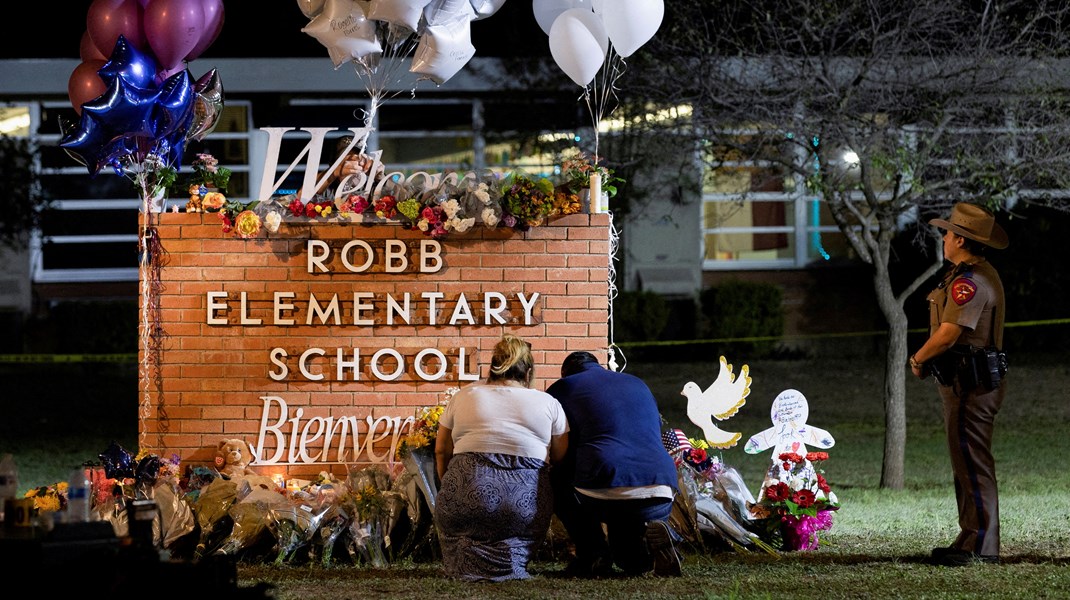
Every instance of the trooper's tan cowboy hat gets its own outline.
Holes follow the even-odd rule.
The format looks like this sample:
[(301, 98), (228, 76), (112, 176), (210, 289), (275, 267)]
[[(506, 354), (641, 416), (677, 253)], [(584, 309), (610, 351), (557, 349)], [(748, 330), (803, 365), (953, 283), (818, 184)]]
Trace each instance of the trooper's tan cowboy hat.
[(1009, 243), (1008, 235), (996, 221), (994, 215), (982, 207), (967, 203), (958, 203), (953, 206), (949, 220), (939, 219), (930, 219), (929, 224), (951, 231), (959, 235), (976, 241), (996, 249), (1005, 249)]

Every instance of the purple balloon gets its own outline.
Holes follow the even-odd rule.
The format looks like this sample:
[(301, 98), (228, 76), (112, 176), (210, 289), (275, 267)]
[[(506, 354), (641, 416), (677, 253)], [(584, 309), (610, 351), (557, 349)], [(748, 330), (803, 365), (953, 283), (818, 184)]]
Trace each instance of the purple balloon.
[(222, 0), (200, 0), (204, 16), (204, 21), (197, 44), (185, 56), (185, 61), (191, 61), (197, 58), (216, 40), (222, 29), (224, 22), (224, 9)]
[(153, 86), (157, 72), (155, 63), (152, 57), (140, 51), (128, 42), (125, 36), (120, 35), (111, 54), (110, 59), (98, 72), (101, 79), (109, 86), (118, 78), (124, 79), (128, 84), (142, 88), (148, 88)]
[(160, 67), (164, 70), (171, 70), (178, 66), (182, 60), (198, 43), (204, 23), (204, 11), (200, 2), (191, 0), (152, 0), (145, 9), (143, 22), (146, 38), (155, 55)]

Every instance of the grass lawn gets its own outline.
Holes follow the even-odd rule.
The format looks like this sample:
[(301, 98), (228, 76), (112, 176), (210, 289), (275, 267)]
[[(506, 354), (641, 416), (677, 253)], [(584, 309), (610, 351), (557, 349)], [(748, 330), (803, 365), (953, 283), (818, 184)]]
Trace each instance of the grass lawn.
[[(842, 505), (817, 551), (773, 555), (685, 548), (684, 576), (677, 579), (638, 578), (589, 581), (564, 578), (562, 561), (545, 559), (532, 565), (533, 580), (498, 584), (466, 584), (445, 579), (437, 562), (407, 560), (382, 569), (335, 566), (239, 564), (239, 584), (271, 583), (277, 598), (308, 600), (352, 598), (696, 598), (1068, 598), (1070, 587), (1070, 475), (1061, 463), (1070, 414), (1070, 366), (1059, 360), (1022, 357), (1012, 362), (1007, 398), (996, 424), (995, 452), (1001, 489), (1002, 564), (949, 569), (925, 563), (930, 548), (948, 543), (956, 532), (953, 494), (938, 401), (932, 382), (907, 379), (908, 446), (906, 452), (906, 487), (902, 490), (879, 489), (883, 441), (882, 360), (878, 358), (764, 361), (749, 365), (753, 389), (742, 411), (719, 426), (747, 437), (768, 427), (771, 401), (783, 389), (794, 388), (806, 395), (810, 406), (809, 423), (830, 431), (837, 441), (823, 468)], [(96, 456), (113, 438), (129, 449), (137, 448), (137, 368), (119, 365), (2, 366), (6, 382), (0, 422), (0, 452), (14, 452), (20, 469), (21, 489), (63, 480), (71, 467)], [(705, 388), (717, 374), (717, 363), (629, 363), (624, 370), (644, 378), (656, 394), (668, 427), (678, 427), (698, 438), (698, 429), (687, 420), (682, 385), (691, 380)], [(724, 463), (737, 468), (755, 493), (771, 457), (744, 454), (742, 444), (720, 453)], [(196, 593), (196, 582), (166, 582)]]

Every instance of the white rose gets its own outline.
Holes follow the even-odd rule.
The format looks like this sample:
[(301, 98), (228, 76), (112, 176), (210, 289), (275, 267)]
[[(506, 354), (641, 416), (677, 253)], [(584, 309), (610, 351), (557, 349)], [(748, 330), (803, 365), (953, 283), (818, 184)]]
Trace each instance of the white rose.
[(497, 225), (499, 221), (499, 217), (493, 208), (488, 207), (482, 211), (481, 218), (484, 224), (489, 227), (493, 227)]
[(460, 209), (460, 205), (456, 199), (451, 199), (441, 204), (442, 208), (446, 215), (448, 219), (452, 219), (457, 216), (457, 214)]
[(474, 216), (469, 218), (459, 219), (454, 219), (454, 229), (458, 232), (462, 233), (467, 231), (474, 225), (475, 221)]
[(281, 221), (281, 215), (275, 211), (271, 211), (265, 216), (264, 223), (266, 229), (272, 233), (276, 233), (280, 227)]

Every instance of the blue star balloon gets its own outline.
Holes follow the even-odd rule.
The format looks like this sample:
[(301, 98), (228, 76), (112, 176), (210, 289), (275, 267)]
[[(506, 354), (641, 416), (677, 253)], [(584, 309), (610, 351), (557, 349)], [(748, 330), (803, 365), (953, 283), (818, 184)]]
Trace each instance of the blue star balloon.
[(104, 467), (106, 476), (111, 479), (121, 479), (134, 477), (134, 465), (133, 463), (134, 455), (123, 448), (116, 442), (112, 441), (108, 448), (102, 453), (98, 455), (101, 460)]
[(113, 134), (112, 138), (123, 135), (155, 137), (156, 124), (152, 119), (154, 108), (161, 90), (136, 87), (117, 77), (110, 85), (106, 93), (93, 101), (83, 104), (83, 114), (89, 113), (98, 119)]
[(188, 71), (185, 70), (166, 79), (160, 89), (159, 99), (155, 106), (154, 115), (157, 136), (162, 138), (167, 137), (179, 130), (185, 133), (189, 128), (193, 118), (194, 102), (194, 90), (191, 77)]
[(154, 86), (157, 68), (154, 59), (149, 55), (141, 52), (126, 40), (125, 36), (119, 35), (109, 61), (96, 72), (106, 84), (111, 85), (116, 79), (121, 78), (131, 85), (142, 88), (150, 88)]
[(87, 113), (82, 113), (79, 128), (70, 132), (61, 140), (60, 145), (66, 152), (87, 168), (91, 176), (95, 176), (104, 164), (108, 162), (102, 155), (105, 144), (109, 142), (112, 137), (103, 125), (93, 116)]

